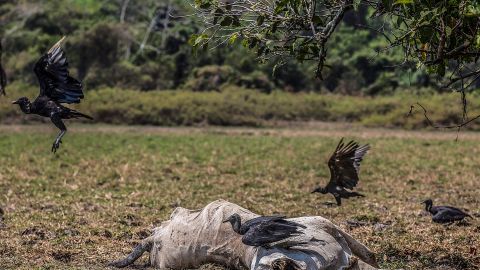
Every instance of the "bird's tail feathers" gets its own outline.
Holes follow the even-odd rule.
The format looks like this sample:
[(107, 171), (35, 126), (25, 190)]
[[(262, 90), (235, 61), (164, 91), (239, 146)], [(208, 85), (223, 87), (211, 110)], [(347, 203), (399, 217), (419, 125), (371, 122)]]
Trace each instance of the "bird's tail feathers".
[(94, 118), (90, 116), (74, 110), (73, 109), (71, 113), (74, 119), (75, 118), (82, 118), (80, 117), (86, 118), (90, 120), (94, 120)]
[(296, 229), (301, 228), (305, 229), (307, 227), (304, 225), (293, 221), (287, 220), (283, 220), (285, 221), (280, 223), (282, 227)]
[(305, 225), (295, 222), (289, 221), (292, 223), (290, 224), (298, 228), (306, 229), (307, 227)]

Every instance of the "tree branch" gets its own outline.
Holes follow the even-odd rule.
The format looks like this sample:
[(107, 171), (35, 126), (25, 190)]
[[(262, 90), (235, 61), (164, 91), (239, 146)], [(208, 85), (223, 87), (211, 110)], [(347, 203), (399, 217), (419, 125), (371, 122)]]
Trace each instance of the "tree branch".
[(6, 94), (5, 89), (7, 82), (6, 74), (4, 69), (3, 68), (1, 63), (2, 61), (2, 46), (1, 37), (0, 39), (0, 94), (4, 95), (5, 96)]
[(130, 0), (123, 0), (123, 3), (121, 8), (120, 19), (120, 23), (124, 23), (125, 19), (126, 11), (129, 4)]

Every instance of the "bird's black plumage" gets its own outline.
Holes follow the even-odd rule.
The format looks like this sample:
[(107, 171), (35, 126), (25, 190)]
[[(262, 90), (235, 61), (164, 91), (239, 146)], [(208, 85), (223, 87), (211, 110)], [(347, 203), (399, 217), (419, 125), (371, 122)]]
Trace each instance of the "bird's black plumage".
[[(245, 245), (268, 248), (276, 246), (277, 242), (284, 240), (290, 237), (302, 234), (301, 229), (306, 227), (298, 223), (286, 220), (284, 216), (263, 216), (251, 219), (242, 224), (241, 217), (237, 214), (233, 214), (226, 220), (223, 222), (230, 222), (234, 231), (243, 236), (242, 241)], [(289, 248), (283, 242), (282, 247)]]
[(92, 117), (61, 105), (62, 102), (67, 104), (78, 103), (84, 98), (81, 82), (73, 78), (69, 75), (67, 58), (61, 46), (61, 42), (65, 39), (63, 38), (58, 42), (44, 55), (38, 60), (34, 67), (34, 71), (38, 79), (40, 87), (40, 94), (32, 103), (26, 97), (22, 97), (12, 103), (18, 104), (23, 112), (27, 114), (35, 114), (50, 118), (53, 124), (60, 129), (60, 133), (55, 140), (52, 147), (52, 152), (56, 152), (60, 145), (61, 141), (67, 130), (62, 120), (63, 119), (82, 118), (93, 119)]
[(337, 205), (341, 206), (341, 199), (347, 199), (353, 197), (363, 196), (362, 194), (350, 191), (356, 186), (359, 180), (359, 172), (360, 164), (370, 147), (368, 144), (361, 146), (352, 140), (345, 145), (342, 138), (328, 162), (328, 166), (330, 170), (330, 180), (326, 187), (317, 187), (312, 193), (318, 192), (324, 194), (330, 193), (336, 198)]
[(451, 223), (455, 221), (460, 221), (467, 217), (473, 218), (471, 216), (460, 209), (454, 207), (448, 206), (433, 206), (433, 201), (430, 199), (428, 199), (423, 202), (421, 202), (425, 204), (425, 210), (429, 212), (432, 216), (432, 220), (437, 223)]

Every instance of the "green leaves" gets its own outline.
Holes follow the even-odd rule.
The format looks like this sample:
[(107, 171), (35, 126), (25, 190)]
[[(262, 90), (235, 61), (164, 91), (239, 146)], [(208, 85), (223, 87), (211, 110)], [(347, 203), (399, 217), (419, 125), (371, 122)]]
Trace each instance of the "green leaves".
[(281, 13), (290, 11), (294, 14), (300, 14), (303, 7), (303, 4), (301, 0), (277, 0), (275, 4), (274, 14), (281, 14)]
[(216, 0), (195, 0), (194, 3), (195, 3), (195, 7), (198, 8), (204, 9), (208, 9), (210, 8), (218, 5), (218, 1)]
[(229, 16), (226, 17), (225, 16), (221, 22), (220, 21), (220, 26), (231, 26), (233, 22), (233, 18)]
[[(215, 25), (211, 31), (222, 37), (224, 43), (234, 44), (241, 35), (243, 46), (256, 50), (257, 54), (265, 58), (272, 57), (290, 57), (303, 61), (312, 59), (318, 61), (319, 67), (323, 66), (326, 60), (326, 47), (332, 32), (324, 26), (330, 24), (336, 27), (341, 20), (337, 15), (341, 15), (353, 6), (356, 11), (364, 3), (376, 8), (374, 17), (383, 16), (390, 25), (381, 28), (385, 37), (385, 44), (378, 47), (391, 49), (396, 47), (404, 49), (407, 61), (416, 61), (431, 69), (433, 73), (443, 76), (447, 73), (448, 65), (452, 60), (458, 63), (470, 63), (479, 55), (480, 39), (478, 35), (478, 19), (471, 16), (480, 16), (480, 5), (477, 0), (457, 0), (435, 1), (407, 0), (384, 0), (365, 2), (360, 0), (342, 1), (325, 1), (325, 5), (317, 5), (313, 10), (311, 6), (315, 1), (285, 0), (246, 2), (252, 4), (243, 9), (223, 1), (215, 0), (195, 0), (196, 6), (209, 7)], [(342, 40), (338, 45), (343, 46), (346, 41)], [(378, 21), (373, 21), (373, 26)], [(363, 18), (367, 21), (371, 18)]]
[(252, 49), (258, 44), (260, 40), (258, 38), (254, 37), (249, 37), (244, 39), (243, 38), (242, 45), (246, 48)]
[(210, 37), (206, 34), (193, 34), (188, 41), (191, 46), (195, 48), (206, 43), (204, 42)]
[(234, 44), (238, 37), (238, 33), (234, 33), (230, 36), (229, 40), (229, 44), (231, 45)]
[(412, 0), (397, 0), (393, 3), (396, 4), (412, 4), (415, 2)]
[(464, 15), (471, 17), (480, 17), (480, 2), (478, 1), (467, 1), (469, 2), (466, 7), (466, 14)]
[(312, 22), (316, 25), (323, 25), (324, 23), (320, 16), (316, 15), (314, 15), (312, 19)]
[(360, 7), (361, 0), (353, 0), (353, 4), (354, 10), (358, 10), (359, 5)]
[(259, 26), (263, 25), (265, 18), (265, 16), (263, 15), (259, 15), (257, 18), (257, 26)]
[(72, 1), (71, 1), (73, 5), (77, 10), (82, 10), (80, 11), (88, 13), (92, 14), (96, 12), (102, 8), (102, 4), (98, 1), (92, 0), (74, 0)]
[[(407, 58), (418, 61), (421, 66), (425, 66), (429, 73), (443, 77), (447, 74), (449, 66), (454, 66), (453, 63), (459, 66), (464, 65), (474, 64), (477, 58), (480, 54), (478, 43), (475, 42), (475, 33), (471, 31), (478, 28), (478, 17), (472, 19), (469, 7), (478, 6), (480, 11), (480, 5), (477, 0), (458, 1), (460, 0), (434, 1), (395, 0), (393, 3), (395, 11), (391, 13), (394, 19), (395, 25), (391, 34), (397, 37), (392, 43), (401, 46), (407, 54)], [(390, 2), (385, 0), (384, 3)], [(446, 65), (450, 63), (453, 65)]]
[(223, 9), (219, 8), (217, 8), (216, 10), (215, 8), (214, 15), (213, 24), (217, 24), (218, 21), (224, 14), (225, 13)]
[(381, 8), (385, 10), (386, 11), (390, 11), (392, 7), (393, 3), (393, 0), (382, 0), (381, 3)]
[(236, 27), (241, 26), (240, 20), (238, 16), (224, 16), (221, 22), (220, 21), (220, 26), (234, 26)]
[(281, 1), (277, 1), (276, 4), (274, 11), (274, 14), (278, 15), (279, 14), (285, 11), (287, 11), (287, 7), (289, 0), (279, 0)]

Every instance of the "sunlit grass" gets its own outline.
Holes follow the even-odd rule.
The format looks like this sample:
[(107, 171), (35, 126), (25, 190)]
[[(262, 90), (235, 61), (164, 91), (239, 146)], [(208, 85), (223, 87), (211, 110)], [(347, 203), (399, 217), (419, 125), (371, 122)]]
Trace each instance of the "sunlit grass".
[[(68, 133), (57, 155), (49, 153), (54, 133), (33, 129), (20, 132), (0, 132), (0, 206), (6, 211), (5, 220), (6, 228), (0, 230), (0, 266), (4, 268), (46, 268), (85, 267), (102, 268), (109, 261), (125, 254), (159, 222), (166, 219), (175, 207), (199, 208), (216, 199), (223, 198), (262, 214), (282, 213), (291, 216), (320, 215), (332, 220), (376, 252), (383, 267), (405, 267), (413, 269), (430, 269), (441, 264), (449, 269), (475, 269), (479, 266), (480, 226), (476, 220), (469, 226), (445, 226), (432, 224), (430, 217), (422, 212), (421, 200), (432, 196), (436, 202), (468, 208), (473, 213), (479, 213), (480, 136), (455, 142), (455, 134), (446, 139), (434, 139), (416, 132), (413, 137), (396, 138), (362, 130), (333, 130), (318, 136), (308, 134), (309, 130), (285, 129), (281, 132), (256, 130), (205, 130), (149, 133), (141, 130), (134, 132), (101, 132), (94, 129)], [(346, 201), (342, 207), (327, 208), (322, 202), (333, 201), (332, 197), (309, 194), (317, 184), (325, 184), (329, 175), (326, 162), (343, 132), (352, 138), (352, 134), (361, 134), (360, 142), (372, 144), (372, 149), (362, 164), (359, 192), (366, 194), (365, 198)], [(346, 219), (364, 222), (366, 226), (351, 228), (346, 225)], [(379, 229), (380, 223), (388, 226)]]
[[(320, 121), (360, 123), (365, 126), (374, 127), (398, 127), (412, 129), (429, 128), (422, 109), (418, 105), (407, 118), (411, 106), (419, 102), (428, 110), (429, 118), (437, 125), (455, 125), (462, 122), (462, 109), (459, 93), (434, 93), (426, 89), (406, 89), (389, 96), (349, 96), (334, 94), (304, 93), (293, 93), (278, 91), (268, 94), (236, 87), (226, 87), (221, 92), (198, 92), (178, 90), (172, 91), (154, 91), (146, 92), (108, 88), (89, 90), (81, 104), (71, 106), (95, 118), (94, 122), (101, 123), (138, 125), (189, 126), (201, 124), (228, 126), (271, 126), (280, 121)], [(25, 95), (32, 99), (38, 94), (37, 88), (25, 84), (13, 83), (9, 88), (7, 99), (0, 103), (0, 123), (21, 123), (34, 120), (39, 121), (40, 117), (24, 115), (17, 106), (13, 106), (8, 100), (17, 98)], [(471, 93), (468, 97), (468, 115), (470, 119), (480, 113), (480, 95)], [(463, 129), (480, 130), (480, 121), (473, 121)]]

